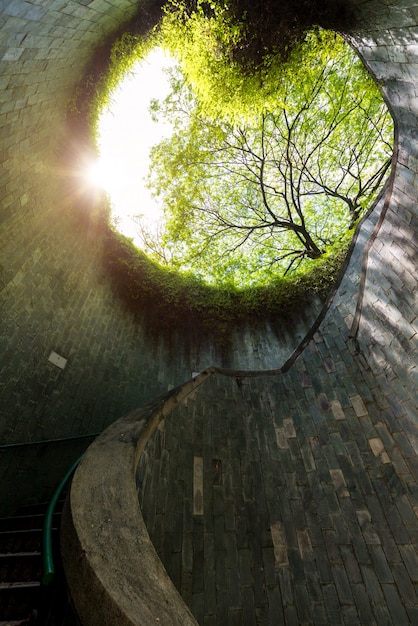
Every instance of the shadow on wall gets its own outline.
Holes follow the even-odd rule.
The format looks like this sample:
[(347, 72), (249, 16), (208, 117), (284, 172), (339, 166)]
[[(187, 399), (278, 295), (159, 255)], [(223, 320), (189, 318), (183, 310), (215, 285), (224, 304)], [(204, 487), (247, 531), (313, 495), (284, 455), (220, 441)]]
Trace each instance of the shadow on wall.
[(369, 253), (365, 296), (360, 324), (360, 340), (364, 345), (363, 350), (366, 354), (370, 352), (371, 359), (386, 372), (391, 380), (400, 375), (401, 385), (414, 385), (417, 377), (415, 373), (417, 368), (416, 357), (418, 350), (418, 338), (416, 278), (416, 265), (415, 260), (418, 256), (418, 218), (414, 213), (412, 202), (409, 208), (398, 203), (395, 189), (392, 198), (392, 206), (398, 206), (398, 212), (389, 211), (376, 239)]

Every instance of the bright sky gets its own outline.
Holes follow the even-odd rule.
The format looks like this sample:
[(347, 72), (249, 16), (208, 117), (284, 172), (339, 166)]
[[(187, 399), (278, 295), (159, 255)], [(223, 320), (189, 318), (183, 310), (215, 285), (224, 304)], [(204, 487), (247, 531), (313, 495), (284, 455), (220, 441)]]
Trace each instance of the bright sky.
[(160, 49), (155, 49), (141, 62), (134, 67), (133, 74), (122, 81), (112, 97), (110, 108), (101, 114), (99, 122), (99, 146), (100, 159), (92, 174), (96, 183), (100, 184), (110, 195), (113, 217), (119, 219), (117, 229), (124, 234), (133, 238), (135, 243), (139, 246), (140, 240), (135, 238), (136, 225), (132, 220), (132, 216), (142, 214), (151, 220), (159, 214), (159, 208), (152, 199), (143, 179), (148, 171), (148, 157), (150, 148), (172, 132), (169, 124), (157, 124), (152, 121), (148, 108), (152, 99), (156, 98), (161, 99), (168, 93), (168, 80), (162, 69), (174, 65), (174, 61)]

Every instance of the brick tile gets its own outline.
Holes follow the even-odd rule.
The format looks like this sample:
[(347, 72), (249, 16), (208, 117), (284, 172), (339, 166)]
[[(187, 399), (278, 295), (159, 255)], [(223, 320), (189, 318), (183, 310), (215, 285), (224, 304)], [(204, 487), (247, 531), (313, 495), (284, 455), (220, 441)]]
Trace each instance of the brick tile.
[(329, 584), (328, 585), (324, 585), (323, 590), (324, 600), (328, 618), (328, 623), (335, 625), (342, 624), (341, 604), (334, 584)]
[(318, 556), (316, 561), (316, 565), (318, 570), (319, 577), (321, 585), (326, 584), (332, 584), (334, 581), (331, 566), (326, 554), (322, 550)]
[(344, 565), (348, 578), (351, 584), (356, 583), (361, 583), (362, 579), (361, 572), (356, 558), (355, 557), (352, 547), (349, 545), (341, 545), (339, 548), (341, 553), (342, 561)]
[(401, 451), (402, 455), (407, 458), (412, 458), (415, 454), (414, 450), (404, 432), (394, 432), (393, 435), (394, 438)]
[(343, 473), (341, 469), (330, 469), (330, 476), (339, 497), (349, 497), (349, 493), (347, 489), (345, 479)]
[(312, 607), (313, 621), (314, 624), (320, 626), (324, 626), (329, 623), (328, 616), (326, 611), (326, 607), (324, 605), (320, 604), (321, 605), (315, 605)]
[(392, 568), (394, 563), (398, 563), (402, 560), (396, 543), (394, 539), (389, 530), (386, 532), (382, 532), (381, 536), (382, 540), (382, 547), (385, 553), (387, 560), (392, 564)]
[(356, 605), (348, 605), (346, 606), (342, 606), (340, 607), (342, 618), (343, 623), (348, 626), (349, 625), (354, 626), (360, 623), (359, 617)]
[(230, 501), (225, 501), (224, 506), (224, 513), (225, 513), (224, 517), (225, 531), (230, 532), (236, 532), (236, 526), (235, 507), (234, 503)]
[(293, 605), (289, 606), (286, 606), (284, 610), (285, 618), (285, 624), (291, 626), (298, 626), (301, 624), (300, 623), (297, 611), (297, 607)]
[(300, 448), (303, 461), (306, 471), (309, 472), (314, 471), (316, 468), (315, 460), (313, 457), (311, 449), (308, 442), (305, 442), (307, 443)]
[(337, 456), (342, 455), (340, 456), (345, 456), (347, 453), (347, 448), (339, 432), (335, 433), (331, 433), (330, 436), (330, 440)]
[(385, 515), (396, 542), (400, 544), (409, 542), (409, 536), (397, 509), (392, 505), (388, 506), (384, 509)]
[[(407, 461), (408, 466), (415, 481), (418, 482), (418, 461), (417, 457), (413, 457), (415, 458), (409, 458)], [(418, 443), (417, 446), (418, 448)]]
[(278, 569), (279, 583), (279, 588), (281, 593), (283, 606), (285, 607), (294, 604), (294, 593), (293, 588), (292, 577), (290, 571), (288, 567), (281, 567)]
[(240, 608), (234, 609), (236, 608), (229, 608), (228, 615), (228, 621), (227, 623), (231, 626), (242, 626), (243, 615), (242, 614), (242, 609)]
[(355, 395), (350, 397), (351, 402), (357, 417), (359, 417), (367, 415), (367, 410), (362, 399), (360, 395)]
[(331, 400), (330, 403), (330, 407), (334, 417), (337, 420), (341, 420), (345, 419), (345, 416), (344, 411), (339, 400)]
[(272, 587), (278, 584), (278, 574), (275, 561), (274, 551), (273, 547), (263, 547), (262, 552), (264, 575), (267, 588)]
[(373, 606), (373, 612), (376, 618), (376, 623), (379, 624), (390, 624), (391, 620), (390, 613), (386, 605), (382, 604), (377, 604)]
[[(228, 597), (227, 591), (225, 586), (223, 586), (218, 588), (217, 599), (217, 616), (218, 624), (227, 624), (229, 616)], [(254, 617), (254, 611), (251, 616)]]
[(416, 624), (418, 620), (418, 607), (406, 606), (406, 611), (409, 617), (410, 623), (411, 624)]
[(409, 500), (408, 496), (404, 495), (396, 499), (396, 507), (406, 527), (418, 527), (418, 519), (413, 509)]
[(296, 584), (294, 588), (295, 597), (298, 616), (300, 624), (308, 623), (312, 623), (311, 603), (307, 591), (305, 584)]
[(277, 585), (273, 586), (267, 585), (268, 606), (269, 614), (269, 618), (267, 623), (271, 624), (278, 623), (284, 623), (284, 617), (281, 594), (280, 589)]
[(317, 406), (312, 404), (309, 409), (310, 414), (315, 425), (319, 425), (325, 422), (325, 417), (323, 413)]
[(410, 576), (412, 581), (418, 582), (418, 561), (417, 548), (412, 545), (399, 545), (399, 550), (408, 572)]
[(241, 587), (252, 587), (254, 581), (252, 572), (251, 555), (249, 549), (238, 549), (239, 568), (239, 572), (240, 582)]
[(310, 600), (311, 604), (319, 603), (323, 602), (322, 588), (319, 577), (319, 574), (314, 556), (314, 554), (311, 560), (304, 562), (305, 579), (306, 583), (307, 590)]
[(372, 522), (372, 518), (370, 513), (367, 509), (356, 511), (360, 527), (366, 544), (380, 544), (381, 542), (380, 538), (377, 533)]
[[(192, 571), (193, 575), (192, 588), (192, 593), (194, 597), (197, 594), (203, 594), (204, 590), (204, 551), (194, 551), (193, 558), (193, 567)], [(162, 562), (170, 562), (165, 557)]]
[(256, 607), (267, 607), (267, 597), (265, 581), (262, 569), (260, 568), (254, 568), (254, 582), (253, 584), (254, 600)]
[(204, 580), (205, 602), (205, 615), (216, 613), (216, 583), (215, 560), (214, 538), (212, 533), (205, 533), (204, 538)]
[(341, 561), (341, 555), (338, 549), (338, 545), (336, 539), (336, 531), (333, 529), (324, 529), (322, 530), (325, 545), (328, 559), (331, 564), (340, 563)]
[(388, 394), (387, 399), (395, 416), (398, 417), (405, 415), (405, 408), (403, 405), (394, 394)]
[(324, 412), (328, 412), (331, 408), (328, 398), (326, 393), (323, 392), (318, 395), (318, 404), (320, 411)]
[(376, 623), (373, 613), (372, 607), (370, 601), (370, 597), (368, 592), (363, 584), (356, 584), (352, 586), (353, 596), (356, 604), (358, 613), (360, 618), (360, 624), (372, 624)]
[(403, 563), (394, 563), (392, 566), (392, 572), (400, 594), (404, 601), (406, 605), (411, 606), (418, 605), (418, 595), (416, 591), (415, 587)]
[(239, 610), (242, 606), (242, 601), (240, 587), (240, 581), (237, 575), (237, 568), (233, 569), (228, 567), (226, 577), (227, 581), (228, 603), (229, 607)]
[(187, 606), (190, 607), (192, 606), (192, 572), (186, 572), (183, 568), (182, 572), (181, 589), (181, 595)]
[(171, 553), (169, 560), (169, 566), (167, 569), (169, 575), (173, 583), (178, 590), (182, 589), (181, 588), (182, 567), (181, 566), (181, 553)]
[(351, 604), (354, 602), (349, 581), (344, 567), (342, 564), (336, 563), (332, 566), (332, 570), (336, 588), (341, 604)]
[(302, 559), (308, 558), (312, 553), (312, 545), (308, 529), (304, 530), (298, 530), (297, 533), (298, 542), (300, 554)]
[(247, 540), (248, 535), (247, 520), (244, 515), (238, 515), (236, 518), (236, 529), (237, 545), (238, 549), (246, 548), (248, 545), (248, 538)]
[(224, 524), (224, 518), (219, 516), (214, 518), (214, 526), (215, 548), (217, 551), (221, 551), (226, 550), (226, 536)]
[(306, 522), (309, 529), (312, 544), (317, 548), (322, 548), (323, 544), (324, 544), (321, 530), (318, 518), (316, 507), (312, 502), (312, 494), (308, 489), (306, 493), (306, 499), (304, 496), (303, 502), (305, 513)]
[[(242, 626), (254, 626), (254, 617), (256, 612), (255, 607), (253, 590), (251, 586), (243, 589), (242, 590), (243, 605), (242, 616)], [(222, 623), (221, 621), (217, 623)]]
[(360, 567), (367, 592), (371, 602), (374, 605), (383, 603), (384, 599), (381, 586), (372, 567), (366, 564), (360, 566)]
[(218, 590), (227, 588), (227, 576), (226, 574), (227, 570), (227, 566), (226, 551), (219, 550), (215, 550), (215, 562), (216, 582), (216, 586)]
[[(292, 471), (293, 472), (287, 472), (285, 475), (287, 490), (287, 497), (290, 499), (299, 499), (299, 492), (296, 480), (296, 473)], [(293, 464), (290, 468), (293, 469)]]
[(386, 451), (382, 440), (378, 437), (374, 437), (371, 439), (369, 439), (369, 444), (372, 451), (374, 455), (380, 457), (382, 463), (390, 463), (390, 461)]
[(381, 546), (377, 545), (371, 545), (369, 549), (371, 554), (373, 564), (378, 578), (381, 583), (393, 583), (393, 576), (390, 567), (388, 563), (384, 552)]

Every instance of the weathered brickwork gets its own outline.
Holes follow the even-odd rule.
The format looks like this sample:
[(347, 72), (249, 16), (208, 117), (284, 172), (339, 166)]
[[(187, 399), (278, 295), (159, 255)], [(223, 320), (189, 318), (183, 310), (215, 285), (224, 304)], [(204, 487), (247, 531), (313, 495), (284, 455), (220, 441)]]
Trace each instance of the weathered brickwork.
[[(220, 360), (212, 345), (185, 354), (181, 342), (169, 352), (165, 345), (147, 340), (141, 327), (125, 314), (111, 291), (102, 267), (102, 244), (94, 222), (95, 197), (84, 188), (78, 173), (79, 162), (61, 164), (67, 152), (76, 153), (77, 145), (65, 122), (68, 103), (95, 49), (134, 14), (143, 3), (131, 0), (112, 2), (104, 0), (47, 0), (41, 1), (7, 0), (0, 5), (0, 142), (2, 159), (0, 177), (0, 445), (61, 438), (100, 432), (107, 425), (131, 409), (189, 378), (191, 373)], [(243, 368), (264, 368), (285, 360), (303, 337), (320, 308), (317, 303), (311, 311), (304, 311), (292, 327), (284, 328), (280, 337), (263, 332), (236, 335), (228, 366)], [(31, 465), (38, 462), (37, 450), (26, 447), (21, 459), (18, 450), (7, 452), (4, 466), (32, 479)], [(0, 500), (0, 505), (11, 504), (11, 495), (26, 491), (7, 480), (0, 465), (0, 481), (8, 486)], [(64, 463), (42, 485), (41, 479), (33, 488), (34, 494), (46, 493), (66, 470)], [(67, 359), (66, 370), (61, 370), (47, 360), (52, 350)]]
[[(386, 365), (375, 375), (365, 357), (345, 341), (351, 322), (350, 307), (344, 309), (346, 320), (339, 315), (340, 305), (334, 307), (320, 331), (288, 373), (277, 377), (215, 379), (198, 389), (185, 405), (169, 416), (148, 447), (139, 472), (143, 510), (153, 540), (168, 571), (200, 623), (217, 624), (232, 623), (365, 624), (414, 624), (418, 614), (417, 578), (418, 574), (417, 546), (418, 520), (417, 458), (418, 446), (415, 414), (411, 409), (411, 392), (390, 382)], [(193, 458), (203, 458), (204, 476), (202, 516), (193, 515)], [(214, 482), (213, 461), (222, 462), (222, 485)], [(347, 292), (347, 278), (341, 288)]]
[[(124, 320), (118, 307), (106, 291), (100, 272), (100, 246), (86, 228), (78, 227), (71, 216), (73, 199), (66, 194), (68, 178), (58, 165), (58, 158), (72, 138), (65, 137), (66, 106), (75, 84), (80, 80), (92, 51), (104, 37), (133, 15), (137, 2), (109, 3), (104, 1), (84, 2), (51, 1), (35, 2), (17, 0), (3, 2), (0, 8), (0, 140), (2, 159), (0, 174), (0, 420), (1, 444), (51, 439), (98, 431), (112, 419), (111, 413), (135, 405), (146, 387), (152, 393), (160, 390), (155, 376), (142, 386), (137, 382), (135, 395), (133, 376), (124, 371), (123, 354), (108, 355), (118, 336), (131, 336), (123, 352), (142, 366), (140, 342), (132, 347), (134, 331)], [(36, 475), (38, 480), (32, 493), (47, 491), (58, 476), (33, 469), (39, 462), (39, 448), (19, 448), (13, 452), (3, 451), (0, 478), (3, 488), (2, 507), (12, 505), (11, 496), (28, 492), (28, 488), (17, 486)], [(112, 367), (120, 372), (103, 411), (101, 404), (104, 377), (111, 380)], [(48, 362), (48, 356), (53, 349), (69, 360), (64, 372)], [(64, 456), (56, 471), (59, 475), (68, 461)], [(72, 455), (77, 454), (81, 445), (76, 443)], [(98, 339), (108, 337), (100, 349)]]
[[(415, 424), (405, 412), (398, 394), (388, 388), (382, 395), (382, 383), (340, 339), (342, 335), (336, 323), (334, 338), (330, 327), (325, 338), (319, 331), (291, 370), (283, 375), (252, 378), (215, 375), (166, 418), (147, 446), (138, 473), (141, 506), (153, 542), (169, 574), (200, 624), (394, 624), (414, 624), (418, 616), (418, 488), (417, 442)], [(203, 489), (196, 471), (196, 458), (203, 464)]]
[[(140, 469), (142, 503), (153, 541), (175, 584), (201, 624), (414, 624), (418, 618), (418, 531), (417, 306), (416, 261), (417, 257), (416, 104), (416, 10), (408, 10), (408, 3), (395, 9), (365, 2), (364, 34), (356, 33), (354, 40), (373, 72), (382, 83), (397, 124), (399, 154), (392, 187), (359, 231), (357, 246), (336, 297), (318, 332), (287, 374), (262, 378), (218, 376), (198, 389), (187, 403), (169, 417), (150, 443)], [(193, 515), (194, 482), (193, 458), (204, 459), (203, 514)], [(223, 484), (214, 484), (213, 461), (221, 462)], [(407, 36), (400, 23), (404, 18), (408, 27)], [(364, 292), (360, 287), (366, 269)], [(383, 23), (394, 28), (382, 31)]]
[[(417, 161), (418, 10), (415, 1), (351, 0), (360, 19), (358, 28), (347, 35), (381, 85), (397, 126), (396, 165), (387, 193), (358, 232), (357, 244), (334, 302), (313, 338), (288, 372), (271, 376), (214, 376), (172, 414), (149, 444), (140, 473), (145, 513), (153, 540), (174, 581), (201, 624), (413, 624), (418, 622), (417, 500), (418, 456), (417, 329)], [(181, 345), (171, 353), (162, 341), (150, 341), (113, 295), (102, 269), (102, 243), (93, 218), (95, 201), (80, 190), (70, 194), (68, 180), (74, 173), (61, 168), (61, 154), (74, 149), (64, 121), (67, 104), (95, 49), (142, 7), (136, 0), (5, 0), (0, 7), (0, 142), (2, 157), (0, 172), (0, 445), (88, 435), (99, 431), (122, 414), (186, 380), (210, 364), (222, 365), (213, 345), (185, 355)], [(90, 440), (86, 439), (0, 449), (0, 507), (12, 508), (24, 500), (46, 495)], [(268, 331), (235, 336), (228, 367), (253, 370), (280, 368), (308, 330), (313, 315), (304, 313), (278, 337)], [(203, 459), (203, 502), (193, 478), (194, 458)], [(68, 360), (64, 370), (48, 361), (51, 350)]]

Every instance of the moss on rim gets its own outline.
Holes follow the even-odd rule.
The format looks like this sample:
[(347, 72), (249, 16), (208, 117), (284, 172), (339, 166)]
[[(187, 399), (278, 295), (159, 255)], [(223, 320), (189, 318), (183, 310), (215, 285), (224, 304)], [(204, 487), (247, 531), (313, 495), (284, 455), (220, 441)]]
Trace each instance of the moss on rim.
[(344, 264), (349, 246), (349, 237), (339, 248), (314, 262), (311, 271), (292, 279), (276, 279), (267, 285), (240, 290), (234, 290), (205, 285), (194, 276), (182, 274), (163, 268), (151, 260), (127, 238), (107, 227), (104, 239), (104, 268), (115, 292), (129, 312), (143, 324), (146, 331), (152, 338), (163, 336), (168, 343), (174, 333), (180, 335), (185, 345), (199, 345), (210, 339), (224, 353), (228, 352), (231, 330), (247, 326), (256, 327), (268, 321), (273, 329), (279, 333), (285, 323), (301, 313), (301, 309), (309, 306), (316, 298), (324, 303)]
[[(284, 325), (303, 314), (303, 310), (319, 300), (324, 303), (342, 272), (341, 268), (348, 262), (348, 252), (353, 231), (348, 232), (344, 240), (318, 260), (312, 262), (312, 269), (304, 274), (272, 280), (269, 284), (240, 290), (205, 285), (194, 276), (181, 274), (158, 265), (134, 245), (131, 240), (115, 231), (110, 224), (109, 206), (103, 203), (98, 219), (98, 231), (103, 239), (103, 262), (104, 270), (113, 290), (129, 313), (140, 321), (148, 335), (154, 339), (161, 337), (169, 344), (179, 345), (174, 336), (179, 336), (185, 349), (192, 345), (199, 346), (210, 340), (226, 356), (230, 347), (231, 331), (250, 326), (256, 329), (267, 322), (279, 336)], [(80, 84), (68, 108), (68, 119), (72, 135), (77, 134), (79, 145), (94, 151), (94, 135), (97, 118), (109, 95), (109, 90), (133, 63), (126, 59), (138, 43), (138, 36), (143, 37), (142, 52), (150, 47), (146, 37), (160, 17), (159, 4), (151, 1), (146, 21), (138, 18), (121, 32), (115, 46), (110, 43), (100, 49)], [(125, 58), (118, 75), (116, 63)]]

